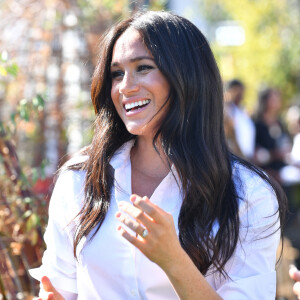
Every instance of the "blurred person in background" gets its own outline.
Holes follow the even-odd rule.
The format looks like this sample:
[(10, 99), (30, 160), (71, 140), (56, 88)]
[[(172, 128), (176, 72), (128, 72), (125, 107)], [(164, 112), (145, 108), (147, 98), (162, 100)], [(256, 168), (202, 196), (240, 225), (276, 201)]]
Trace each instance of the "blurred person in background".
[(282, 184), (284, 183), (280, 175), (280, 170), (287, 165), (286, 160), (288, 154), (291, 150), (291, 141), (287, 131), (280, 119), (280, 115), (282, 106), (282, 98), (280, 93), (277, 89), (271, 88), (267, 88), (259, 93), (258, 106), (255, 115), (256, 138), (255, 159), (256, 164), (264, 169), (278, 181)]
[(287, 186), (299, 185), (300, 181), (300, 107), (297, 105), (292, 105), (288, 110), (285, 118), (289, 134), (293, 139), (292, 146), (290, 147), (290, 151), (286, 156), (286, 162), (289, 164), (280, 169), (279, 174), (283, 184)]
[(286, 120), (288, 127), (289, 132), (293, 138), (293, 143), (292, 148), (289, 159), (289, 163), (296, 166), (300, 167), (300, 106), (298, 105), (292, 105), (288, 110), (286, 116)]
[(226, 136), (229, 146), (233, 153), (246, 159), (252, 161), (254, 156), (255, 142), (255, 127), (253, 122), (249, 116), (242, 107), (242, 103), (244, 96), (245, 90), (245, 86), (241, 81), (237, 79), (233, 79), (225, 84), (225, 112), (224, 123)]

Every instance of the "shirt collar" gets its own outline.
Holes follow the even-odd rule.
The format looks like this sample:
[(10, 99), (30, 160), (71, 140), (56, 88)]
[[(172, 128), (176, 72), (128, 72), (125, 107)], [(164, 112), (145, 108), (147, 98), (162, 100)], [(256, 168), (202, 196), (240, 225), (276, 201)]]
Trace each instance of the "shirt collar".
[[(129, 160), (130, 162), (130, 152), (135, 143), (135, 139), (133, 139), (123, 144), (115, 153), (110, 161), (110, 164), (115, 170), (123, 166), (128, 163)], [(172, 164), (171, 168), (172, 172), (176, 179), (177, 183), (181, 182), (180, 181), (180, 178), (174, 164)]]
[(130, 152), (135, 142), (135, 140), (133, 139), (125, 143), (117, 150), (113, 156), (110, 161), (110, 165), (115, 169), (119, 168), (129, 161), (130, 159)]

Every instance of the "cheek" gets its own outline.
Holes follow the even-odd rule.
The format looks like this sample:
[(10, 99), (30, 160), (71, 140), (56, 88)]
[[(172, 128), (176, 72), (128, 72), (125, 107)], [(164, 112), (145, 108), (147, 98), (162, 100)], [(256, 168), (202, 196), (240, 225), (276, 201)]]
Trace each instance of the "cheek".
[(170, 93), (170, 86), (168, 82), (164, 79), (162, 79), (159, 83), (159, 91), (163, 99), (166, 100)]
[(115, 93), (116, 89), (115, 84), (112, 84), (111, 91), (111, 98), (114, 99), (115, 97)]
[(118, 87), (117, 89), (116, 85), (112, 85), (111, 92), (111, 98), (114, 104), (114, 105), (116, 108), (117, 110), (118, 99), (119, 101), (118, 97), (119, 99)]
[(170, 88), (169, 82), (167, 80), (158, 69), (156, 72), (151, 73), (151, 74), (148, 78), (147, 76), (144, 83), (154, 91), (158, 92), (159, 94), (164, 95), (169, 94)]

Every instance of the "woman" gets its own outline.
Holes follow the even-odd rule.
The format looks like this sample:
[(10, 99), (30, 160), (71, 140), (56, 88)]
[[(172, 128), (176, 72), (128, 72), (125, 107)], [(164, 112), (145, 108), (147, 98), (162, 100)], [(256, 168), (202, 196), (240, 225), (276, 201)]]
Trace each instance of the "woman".
[(67, 170), (63, 171), (58, 180), (50, 203), (48, 227), (45, 236), (47, 248), (43, 258), (43, 266), (32, 274), (42, 282), (42, 289), (46, 291), (42, 299), (77, 299), (221, 299), (271, 299), (275, 294), (275, 256), (280, 234), (279, 217), (283, 218), (285, 202), (280, 192), (263, 173), (229, 153), (225, 140), (223, 126), (223, 95), (221, 78), (212, 53), (206, 40), (199, 30), (186, 19), (166, 12), (147, 12), (136, 15), (116, 25), (105, 36), (101, 46), (101, 54), (94, 74), (92, 86), (92, 99), (97, 116), (94, 140), (84, 154), (70, 162)]
[(262, 91), (259, 95), (258, 107), (255, 120), (256, 134), (256, 149), (255, 158), (256, 164), (264, 169), (278, 181), (283, 184), (282, 179), (280, 176), (280, 170), (286, 166), (286, 158), (291, 149), (291, 141), (286, 130), (280, 120), (279, 116), (281, 109), (281, 103), (282, 101), (281, 96), (278, 90), (271, 88), (269, 88)]

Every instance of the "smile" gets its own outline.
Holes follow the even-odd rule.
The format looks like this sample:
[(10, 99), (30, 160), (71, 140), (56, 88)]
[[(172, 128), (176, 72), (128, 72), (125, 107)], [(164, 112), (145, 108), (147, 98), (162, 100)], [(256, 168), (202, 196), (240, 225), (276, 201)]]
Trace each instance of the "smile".
[(146, 106), (150, 103), (150, 101), (148, 98), (147, 100), (139, 101), (126, 104), (125, 103), (125, 108), (127, 112), (136, 110), (140, 108), (142, 108)]

